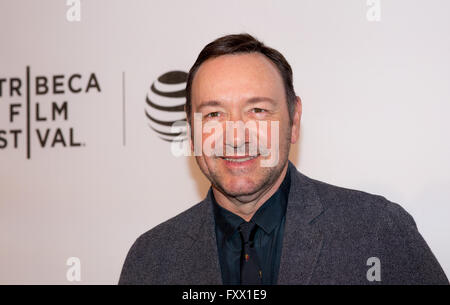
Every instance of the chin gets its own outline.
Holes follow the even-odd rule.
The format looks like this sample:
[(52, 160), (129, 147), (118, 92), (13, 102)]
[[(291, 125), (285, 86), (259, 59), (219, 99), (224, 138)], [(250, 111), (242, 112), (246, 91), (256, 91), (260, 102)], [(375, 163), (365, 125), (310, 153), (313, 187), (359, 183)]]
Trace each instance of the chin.
[(230, 196), (236, 197), (241, 196), (246, 196), (251, 195), (257, 192), (260, 188), (254, 181), (250, 181), (247, 179), (238, 179), (234, 178), (233, 181), (230, 181), (221, 185), (221, 187), (226, 194)]

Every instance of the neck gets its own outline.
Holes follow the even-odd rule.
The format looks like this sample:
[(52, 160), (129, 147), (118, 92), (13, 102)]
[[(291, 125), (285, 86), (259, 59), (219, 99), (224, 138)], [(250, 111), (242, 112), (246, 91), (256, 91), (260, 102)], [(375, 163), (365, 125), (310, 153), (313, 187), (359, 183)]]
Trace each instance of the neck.
[(225, 209), (239, 216), (248, 222), (260, 207), (276, 192), (282, 183), (286, 175), (288, 166), (288, 161), (286, 164), (277, 179), (273, 184), (266, 188), (260, 191), (250, 199), (248, 198), (232, 197), (228, 196), (216, 188), (217, 187), (212, 186), (213, 193), (216, 200), (219, 205)]

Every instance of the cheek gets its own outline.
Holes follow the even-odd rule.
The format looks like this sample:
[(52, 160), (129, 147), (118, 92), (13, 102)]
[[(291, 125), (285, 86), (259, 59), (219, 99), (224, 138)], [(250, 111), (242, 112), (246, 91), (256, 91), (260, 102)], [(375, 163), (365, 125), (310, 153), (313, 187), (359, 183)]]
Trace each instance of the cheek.
[(210, 170), (206, 161), (204, 157), (202, 156), (195, 156), (196, 160), (199, 167), (204, 174), (205, 176), (210, 177)]
[(260, 131), (260, 137), (263, 137), (267, 139), (267, 142), (268, 148), (272, 148), (272, 145), (277, 145), (275, 144), (280, 143), (284, 140), (286, 131), (285, 130), (285, 126), (284, 126), (278, 121), (267, 121), (267, 128)]
[[(214, 157), (218, 153), (223, 153), (224, 145), (223, 141), (225, 136), (224, 131), (224, 127), (222, 123), (218, 125), (214, 125), (216, 126), (211, 129), (204, 129), (202, 132), (202, 138), (201, 145), (202, 153), (205, 158), (206, 159)], [(217, 146), (217, 151), (215, 150)]]
[(267, 135), (268, 139), (268, 147), (273, 149), (272, 145), (278, 146), (277, 148), (280, 150), (284, 150), (287, 144), (291, 142), (291, 129), (288, 122), (280, 121), (273, 121), (268, 129)]

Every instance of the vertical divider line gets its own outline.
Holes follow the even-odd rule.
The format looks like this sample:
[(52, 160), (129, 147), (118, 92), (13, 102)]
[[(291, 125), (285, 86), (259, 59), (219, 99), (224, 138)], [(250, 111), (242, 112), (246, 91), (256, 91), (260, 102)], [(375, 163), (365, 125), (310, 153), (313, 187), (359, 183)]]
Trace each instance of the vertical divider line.
[(122, 114), (123, 132), (123, 146), (127, 145), (126, 144), (126, 116), (125, 97), (125, 73), (123, 70), (122, 75)]
[(30, 131), (31, 128), (30, 123), (30, 66), (26, 66), (26, 103), (27, 121), (26, 125), (27, 133), (27, 159), (31, 159), (31, 150)]

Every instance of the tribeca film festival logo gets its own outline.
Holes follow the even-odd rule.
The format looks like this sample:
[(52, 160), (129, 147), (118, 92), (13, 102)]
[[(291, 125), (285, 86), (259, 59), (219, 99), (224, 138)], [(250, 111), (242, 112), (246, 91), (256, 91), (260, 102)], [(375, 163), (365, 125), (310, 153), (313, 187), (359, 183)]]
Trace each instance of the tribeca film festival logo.
[(31, 150), (35, 142), (42, 148), (64, 147), (63, 148), (86, 146), (76, 136), (75, 128), (70, 124), (70, 104), (65, 94), (89, 94), (95, 92), (101, 92), (100, 86), (95, 73), (81, 74), (80, 73), (47, 75), (32, 75), (30, 66), (26, 66), (25, 77), (0, 77), (0, 150), (26, 150), (26, 158), (31, 160)]

